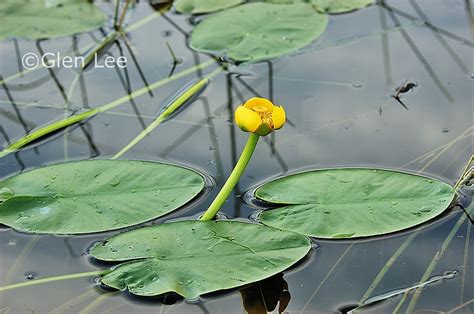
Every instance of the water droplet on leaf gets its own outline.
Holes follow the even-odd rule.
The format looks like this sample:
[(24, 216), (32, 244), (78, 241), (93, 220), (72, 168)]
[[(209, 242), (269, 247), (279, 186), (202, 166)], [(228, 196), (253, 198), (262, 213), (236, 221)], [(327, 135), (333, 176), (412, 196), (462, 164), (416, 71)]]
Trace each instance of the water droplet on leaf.
[(13, 191), (7, 188), (1, 188), (0, 191), (0, 202), (3, 202), (10, 198), (14, 196), (14, 195)]

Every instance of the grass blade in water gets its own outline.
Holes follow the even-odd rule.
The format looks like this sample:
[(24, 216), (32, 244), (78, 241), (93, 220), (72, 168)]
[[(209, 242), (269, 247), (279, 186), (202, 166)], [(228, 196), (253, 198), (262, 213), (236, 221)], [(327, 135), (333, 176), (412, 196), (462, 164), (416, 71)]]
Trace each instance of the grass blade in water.
[(163, 79), (156, 82), (147, 87), (142, 88), (102, 106), (77, 115), (72, 116), (41, 128), (31, 133), (26, 135), (10, 145), (0, 152), (0, 158), (1, 158), (17, 151), (38, 138), (45, 136), (53, 132), (74, 124), (94, 115), (100, 113), (110, 110), (130, 100), (142, 95), (150, 90), (155, 89), (166, 84), (189, 74), (199, 69), (202, 69), (212, 64), (215, 61), (212, 59), (205, 62), (182, 71), (168, 78)]
[(5, 156), (18, 150), (30, 143), (36, 140), (53, 132), (64, 128), (74, 124), (82, 121), (93, 116), (100, 111), (97, 109), (92, 109), (85, 112), (69, 117), (48, 125), (40, 128), (35, 131), (24, 136), (10, 145), (0, 152), (0, 158)]
[(137, 136), (126, 146), (112, 158), (117, 159), (137, 144), (144, 138), (148, 135), (159, 125), (163, 122), (175, 115), (184, 108), (184, 105), (189, 104), (199, 95), (204, 91), (205, 87), (210, 83), (210, 79), (207, 77), (198, 81), (193, 81), (185, 86), (185, 87), (173, 96), (167, 105), (163, 106), (159, 112), (157, 118), (145, 129)]
[(181, 112), (184, 108), (198, 97), (205, 89), (210, 82), (210, 78), (205, 78), (200, 80), (198, 79), (193, 80), (187, 84), (173, 95), (170, 98), (162, 108), (160, 108), (156, 114), (157, 118), (163, 116), (164, 120), (168, 120)]
[(93, 48), (85, 55), (82, 67), (83, 70), (87, 68), (94, 60), (98, 60), (107, 50), (118, 37), (120, 35), (115, 31), (113, 31), (103, 38), (101, 42)]

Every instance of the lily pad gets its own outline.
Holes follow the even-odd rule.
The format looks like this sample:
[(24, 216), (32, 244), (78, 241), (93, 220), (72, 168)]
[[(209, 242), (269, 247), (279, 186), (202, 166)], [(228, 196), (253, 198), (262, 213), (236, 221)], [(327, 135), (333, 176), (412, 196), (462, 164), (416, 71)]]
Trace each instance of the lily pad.
[(374, 0), (311, 0), (311, 2), (318, 11), (325, 13), (334, 14), (338, 14), (351, 12), (365, 7), (374, 3)]
[(28, 1), (8, 0), (2, 0), (0, 3), (0, 40), (12, 37), (19, 37), (33, 39), (51, 38), (71, 35), (92, 30), (102, 25), (106, 21), (106, 16), (102, 13), (100, 9), (87, 0), (32, 0)]
[(295, 233), (276, 229), (261, 225), (237, 221), (198, 221), (183, 221), (161, 224), (134, 230), (114, 236), (95, 246), (91, 251), (92, 256), (100, 260), (126, 262), (117, 266), (102, 278), (102, 282), (111, 287), (122, 290), (128, 290), (135, 295), (146, 296), (160, 295), (169, 292), (175, 292), (186, 298), (193, 299), (203, 294), (219, 290), (233, 288), (264, 279), (287, 269), (305, 256), (311, 248), (310, 242), (305, 236)]
[(175, 2), (176, 10), (181, 13), (196, 14), (209, 13), (229, 8), (235, 6), (244, 2), (243, 0), (178, 0)]
[(193, 49), (203, 52), (222, 52), (232, 59), (238, 61), (256, 61), (270, 59), (278, 57), (301, 48), (309, 44), (321, 35), (327, 27), (328, 21), (327, 15), (318, 13), (307, 3), (299, 3), (291, 5), (283, 5), (267, 3), (249, 3), (240, 6), (216, 13), (205, 19), (195, 27), (191, 35), (191, 40), (190, 44)]
[(390, 233), (412, 227), (427, 221), (437, 216), (447, 208), (455, 196), (455, 190), (450, 186), (440, 181), (419, 176), (395, 171), (356, 168), (316, 170), (288, 176), (270, 182), (257, 189), (255, 193), (257, 198), (280, 207), (261, 212), (258, 219), (266, 225), (320, 238), (351, 238), (372, 236)]
[(141, 161), (111, 160), (90, 160), (84, 161), (63, 163), (32, 170), (7, 179), (0, 183), (0, 189), (10, 193), (2, 193), (6, 199), (0, 206), (0, 222), (17, 230), (32, 233), (79, 234), (113, 230), (141, 223), (167, 214), (192, 200), (204, 187), (204, 180), (202, 176), (188, 169), (172, 165)]

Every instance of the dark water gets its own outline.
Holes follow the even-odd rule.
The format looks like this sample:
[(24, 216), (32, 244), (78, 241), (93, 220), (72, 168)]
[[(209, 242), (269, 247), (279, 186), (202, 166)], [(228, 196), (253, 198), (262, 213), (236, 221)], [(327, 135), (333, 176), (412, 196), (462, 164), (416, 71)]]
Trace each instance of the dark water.
[[(204, 210), (225, 180), (245, 143), (246, 137), (232, 122), (232, 112), (244, 99), (259, 95), (284, 105), (291, 124), (261, 142), (235, 193), (226, 204), (223, 213), (229, 217), (249, 217), (255, 210), (244, 203), (242, 194), (268, 179), (303, 169), (340, 166), (370, 166), (420, 172), (454, 185), (473, 150), (473, 3), (461, 0), (400, 1), (387, 1), (389, 7), (375, 6), (353, 13), (331, 17), (328, 29), (320, 40), (301, 52), (272, 61), (231, 69), (248, 76), (218, 74), (203, 95), (175, 118), (162, 125), (122, 158), (168, 161), (188, 165), (213, 177), (217, 184), (208, 196), (184, 211), (179, 211), (160, 220), (197, 215)], [(263, 307), (262, 294), (267, 305), (290, 298), (286, 312), (332, 312), (357, 303), (394, 252), (414, 233), (418, 234), (389, 270), (370, 297), (416, 285), (453, 226), (464, 213), (458, 209), (452, 209), (434, 221), (415, 229), (385, 237), (353, 241), (317, 241), (317, 247), (302, 263), (281, 275), (248, 288), (204, 296), (196, 305), (180, 300), (173, 304), (175, 298), (144, 300), (120, 294), (103, 294), (91, 278), (62, 281), (8, 291), (0, 293), (0, 313), (46, 313), (52, 311), (75, 313), (84, 308), (92, 313), (239, 313), (251, 307)], [(28, 130), (64, 116), (66, 99), (73, 109), (96, 107), (126, 95), (127, 89), (114, 69), (92, 69), (86, 72), (69, 92), (77, 73), (66, 68), (55, 72), (56, 81), (47, 70), (42, 69), (8, 82), (0, 92), (0, 145), (21, 136)], [(151, 122), (159, 107), (180, 87), (201, 74), (197, 72), (153, 91), (153, 97), (146, 94), (37, 145), (0, 159), (0, 179), (30, 168), (61, 161), (113, 156)], [(0, 229), (0, 285), (98, 269), (89, 259), (86, 249), (109, 234), (72, 237), (34, 236), (17, 233), (5, 227)], [(459, 313), (474, 312), (474, 303), (463, 305), (474, 298), (474, 260), (472, 253), (474, 238), (470, 222), (466, 219), (435, 268), (432, 277), (457, 271), (453, 278), (441, 280), (424, 288), (416, 307), (419, 312), (448, 311), (457, 307)], [(187, 47), (185, 34), (193, 28), (185, 16), (167, 12), (166, 18), (158, 16), (130, 33), (136, 56), (149, 83), (169, 76), (172, 60), (165, 43), (169, 43), (182, 63), (176, 67), (177, 72), (209, 59), (207, 55), (194, 53)], [(68, 53), (76, 41), (78, 47), (88, 47), (101, 33), (96, 33), (40, 42), (42, 50)], [(0, 45), (0, 74), (7, 77), (19, 71), (14, 41), (2, 41)], [(145, 86), (127, 49), (121, 45), (130, 62), (127, 68), (131, 91)], [(372, 313), (392, 312), (402, 298), (398, 295), (365, 310)], [(400, 97), (408, 110), (389, 96), (405, 81), (416, 82), (417, 87)], [(154, 12), (148, 4), (140, 4), (134, 9), (130, 25)], [(20, 54), (39, 50), (34, 42), (18, 40)], [(471, 201), (472, 189), (465, 189), (462, 202), (466, 207)], [(404, 312), (413, 294), (409, 293), (400, 311)], [(112, 15), (112, 5), (105, 3), (100, 6)], [(109, 50), (115, 57), (121, 53), (117, 46)], [(212, 65), (203, 72), (208, 73), (217, 65)]]

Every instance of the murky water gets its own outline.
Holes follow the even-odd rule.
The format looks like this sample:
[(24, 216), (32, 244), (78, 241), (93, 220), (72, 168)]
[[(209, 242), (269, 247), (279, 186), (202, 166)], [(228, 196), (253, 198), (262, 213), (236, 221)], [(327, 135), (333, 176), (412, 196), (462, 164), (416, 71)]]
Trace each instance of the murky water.
[[(188, 165), (214, 178), (216, 185), (207, 198), (157, 221), (197, 215), (208, 206), (229, 173), (246, 141), (246, 136), (232, 122), (232, 111), (245, 99), (259, 94), (285, 106), (290, 123), (282, 130), (260, 142), (256, 152), (234, 195), (226, 204), (223, 214), (229, 217), (249, 217), (256, 210), (242, 201), (244, 192), (276, 176), (306, 169), (341, 166), (370, 166), (419, 172), (454, 184), (473, 151), (473, 5), (469, 0), (405, 1), (400, 0), (345, 15), (331, 16), (329, 27), (321, 39), (300, 53), (232, 70), (241, 74), (218, 74), (199, 99), (173, 119), (163, 124), (122, 158), (156, 160)], [(145, 300), (119, 293), (105, 294), (92, 277), (54, 282), (0, 293), (0, 312), (19, 313), (78, 312), (82, 309), (95, 313), (200, 313), (256, 311), (279, 300), (289, 312), (333, 312), (358, 303), (382, 268), (405, 241), (412, 240), (368, 297), (381, 295), (416, 285), (453, 227), (464, 212), (453, 208), (437, 219), (418, 228), (384, 237), (352, 241), (316, 241), (315, 249), (305, 260), (283, 274), (249, 287), (204, 296), (199, 302), (186, 302), (172, 296)], [(103, 105), (145, 85), (131, 59), (130, 52), (122, 45), (123, 54), (129, 58), (127, 73), (113, 69), (90, 69), (77, 79), (75, 71), (64, 69), (51, 73), (44, 69), (29, 73), (7, 83), (0, 92), (0, 145), (21, 136), (28, 130), (62, 117), (71, 111)], [(112, 156), (119, 151), (148, 124), (166, 100), (184, 85), (202, 74), (196, 73), (172, 82), (103, 114), (20, 152), (0, 159), (0, 178), (54, 162)], [(25, 235), (3, 227), (0, 231), (0, 286), (57, 275), (98, 270), (87, 254), (88, 247), (112, 233), (70, 237)], [(423, 289), (415, 310), (472, 312), (474, 293), (472, 224), (466, 218), (430, 276), (458, 273), (435, 281)], [(173, 65), (166, 41), (182, 61), (176, 68), (178, 72), (210, 59), (206, 54), (193, 53), (186, 45), (186, 34), (193, 28), (185, 16), (167, 12), (165, 17), (158, 16), (129, 33), (136, 57), (148, 82), (152, 83), (169, 75)], [(102, 34), (98, 31), (89, 34), (39, 42), (43, 51), (59, 51), (65, 54), (76, 47), (87, 47)], [(19, 71), (14, 41), (2, 41), (0, 45), (0, 75), (7, 77)], [(395, 295), (364, 310), (374, 313), (390, 312), (398, 307), (402, 294)], [(143, 2), (135, 8), (129, 22), (133, 24), (155, 12)], [(416, 82), (416, 87), (400, 96), (404, 106), (391, 97), (404, 82)], [(39, 51), (36, 43), (19, 40), (17, 46), (20, 54)], [(404, 312), (413, 294), (411, 290), (399, 310)], [(466, 207), (471, 201), (472, 188), (461, 201)], [(112, 15), (112, 4), (102, 3), (101, 7)], [(119, 57), (120, 48), (115, 46), (109, 52)], [(216, 64), (202, 71), (209, 74)]]

